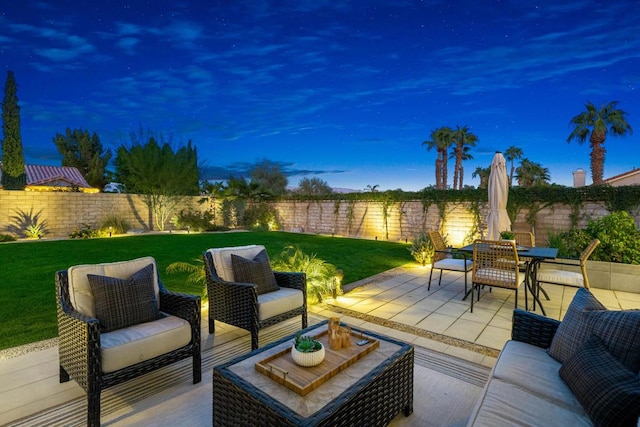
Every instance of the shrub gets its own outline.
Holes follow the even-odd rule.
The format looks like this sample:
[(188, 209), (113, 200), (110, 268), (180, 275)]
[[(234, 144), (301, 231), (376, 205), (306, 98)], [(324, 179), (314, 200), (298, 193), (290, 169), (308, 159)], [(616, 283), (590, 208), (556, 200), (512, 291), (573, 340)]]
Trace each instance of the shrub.
[(14, 237), (14, 236), (6, 234), (0, 234), (0, 242), (10, 242), (18, 240)]
[(41, 224), (32, 224), (30, 225), (29, 225), (25, 228), (24, 233), (25, 237), (32, 239), (39, 239), (43, 237), (46, 233), (44, 226)]
[(170, 220), (176, 229), (185, 229), (198, 232), (205, 231), (213, 231), (216, 227), (212, 222), (213, 218), (211, 213), (207, 211), (206, 212), (194, 211), (190, 209), (179, 211), (181, 212)]
[(408, 249), (411, 254), (417, 262), (424, 266), (425, 265), (432, 262), (434, 251), (431, 241), (426, 232), (422, 232), (412, 240), (411, 245)]
[(105, 233), (124, 234), (131, 229), (130, 224), (122, 216), (115, 214), (110, 214), (105, 217), (101, 224), (101, 230)]
[(591, 237), (599, 239), (602, 243), (596, 249), (591, 258), (595, 260), (634, 264), (640, 264), (640, 232), (636, 226), (634, 219), (625, 211), (619, 211), (589, 222), (587, 226), (586, 231)]
[(104, 237), (109, 234), (96, 229), (93, 229), (91, 225), (84, 223), (81, 228), (79, 227), (75, 228), (69, 235), (69, 239), (87, 239), (91, 238)]
[(246, 209), (243, 215), (243, 223), (246, 227), (255, 231), (272, 231), (280, 229), (281, 227), (277, 217), (277, 212), (275, 208), (265, 203), (259, 203)]
[[(316, 254), (309, 255), (304, 253), (298, 246), (287, 245), (281, 253), (278, 258), (274, 259), (272, 263), (274, 270), (282, 271), (303, 272), (306, 274), (307, 284), (307, 292), (308, 296), (317, 301), (322, 303), (322, 296), (331, 294), (336, 286), (339, 286), (339, 279), (341, 276), (341, 271), (336, 266), (316, 257)], [(341, 291), (337, 289), (338, 294)]]

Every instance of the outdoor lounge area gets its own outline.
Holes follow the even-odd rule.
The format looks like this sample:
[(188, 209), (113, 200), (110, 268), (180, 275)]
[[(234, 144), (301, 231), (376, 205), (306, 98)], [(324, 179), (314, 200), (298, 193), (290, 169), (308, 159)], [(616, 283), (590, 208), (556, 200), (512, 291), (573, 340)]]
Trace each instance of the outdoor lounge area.
[[(344, 294), (308, 308), (310, 327), (336, 315), (346, 324), (410, 344), (415, 348), (413, 413), (407, 417), (401, 413), (394, 418), (390, 425), (466, 425), (500, 351), (511, 336), (514, 293), (503, 289), (485, 290), (471, 313), (468, 301), (461, 301), (465, 290), (463, 273), (452, 271), (444, 272), (440, 286), (435, 283), (427, 290), (430, 268), (406, 265), (346, 286)], [(182, 361), (104, 391), (102, 395), (102, 425), (155, 425), (160, 422), (176, 425), (211, 425), (211, 394), (212, 368), (251, 351), (251, 337), (247, 331), (221, 323), (216, 324), (215, 335), (208, 335), (207, 309), (205, 305), (202, 316), (202, 382), (194, 385), (191, 380), (191, 365), (189, 361)], [(10, 349), (0, 353), (0, 425), (84, 425), (86, 421), (86, 394), (75, 382), (59, 383), (56, 339), (37, 344), (24, 354), (11, 354), (22, 349)], [(544, 300), (547, 316), (561, 320), (576, 292), (575, 288), (546, 285), (550, 300)], [(609, 310), (640, 308), (640, 294), (592, 289), (593, 293)], [(300, 316), (266, 328), (259, 335), (260, 348), (300, 330)], [(524, 296), (520, 295), (520, 307), (524, 308)]]

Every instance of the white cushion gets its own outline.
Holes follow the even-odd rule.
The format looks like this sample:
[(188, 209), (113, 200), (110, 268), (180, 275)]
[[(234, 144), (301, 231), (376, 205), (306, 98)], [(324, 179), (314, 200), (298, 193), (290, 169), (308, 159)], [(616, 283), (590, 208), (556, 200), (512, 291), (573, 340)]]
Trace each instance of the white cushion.
[(515, 341), (508, 341), (501, 352), (493, 370), (494, 377), (514, 384), (533, 393), (546, 398), (559, 405), (564, 406), (578, 412), (582, 411), (582, 406), (566, 384), (559, 376), (559, 370), (562, 364), (550, 356), (546, 350), (526, 343)]
[(154, 289), (156, 298), (159, 304), (159, 291), (157, 267), (154, 257), (144, 257), (128, 261), (73, 266), (68, 269), (69, 289), (71, 302), (76, 310), (85, 315), (92, 317), (96, 317), (95, 304), (93, 294), (87, 278), (87, 274), (91, 274), (126, 279), (136, 272), (150, 264), (153, 264)]
[[(515, 272), (513, 271), (499, 269), (493, 268), (481, 268), (476, 271), (476, 278), (491, 281), (499, 281), (507, 283), (513, 283), (515, 280)], [(524, 282), (525, 276), (523, 273), (518, 276), (518, 286)]]
[(106, 373), (113, 372), (126, 367), (170, 352), (186, 345), (191, 341), (191, 327), (188, 321), (176, 316), (168, 316), (152, 322), (143, 323), (101, 334), (101, 341), (102, 371)]
[(538, 281), (542, 282), (551, 283), (555, 283), (569, 286), (580, 287), (584, 287), (584, 279), (582, 274), (580, 273), (562, 270), (546, 269), (540, 269), (537, 273), (536, 277)]
[(258, 317), (260, 321), (264, 320), (303, 306), (303, 292), (296, 289), (281, 287), (279, 290), (258, 295)]
[(244, 246), (220, 248), (208, 249), (208, 251), (211, 255), (213, 260), (214, 266), (219, 277), (224, 281), (235, 282), (235, 277), (233, 271), (231, 259), (231, 254), (234, 254), (250, 260), (253, 260), (256, 255), (265, 248), (261, 245), (247, 245), (249, 246)]
[(569, 409), (553, 401), (529, 392), (516, 385), (497, 379), (491, 379), (485, 387), (482, 397), (478, 401), (470, 419), (468, 425), (493, 427), (514, 426), (591, 426), (594, 425), (582, 408), (576, 409)]
[(472, 266), (472, 260), (457, 259), (449, 258), (445, 258), (433, 264), (433, 269), (439, 269), (459, 271), (469, 271)]

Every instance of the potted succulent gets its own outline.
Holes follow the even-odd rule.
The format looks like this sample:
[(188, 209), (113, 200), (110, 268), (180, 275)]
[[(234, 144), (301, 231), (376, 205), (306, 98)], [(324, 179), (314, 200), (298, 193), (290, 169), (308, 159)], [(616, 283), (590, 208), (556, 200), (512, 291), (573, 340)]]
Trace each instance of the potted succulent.
[(315, 366), (321, 363), (325, 357), (325, 349), (321, 342), (310, 336), (302, 336), (299, 331), (294, 338), (291, 354), (295, 363), (301, 366), (308, 367)]
[(511, 232), (513, 231), (506, 230), (505, 231), (501, 231), (500, 234), (501, 240), (506, 241), (511, 241), (515, 243), (515, 233)]

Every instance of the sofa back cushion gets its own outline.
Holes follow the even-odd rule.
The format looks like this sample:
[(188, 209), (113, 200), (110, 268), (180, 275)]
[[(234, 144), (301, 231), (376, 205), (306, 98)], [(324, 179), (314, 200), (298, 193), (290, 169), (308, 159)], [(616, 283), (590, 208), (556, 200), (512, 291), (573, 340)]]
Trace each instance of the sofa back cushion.
[(87, 275), (89, 274), (103, 276), (107, 276), (120, 279), (128, 279), (134, 274), (150, 264), (153, 264), (153, 277), (154, 295), (159, 303), (159, 289), (157, 267), (154, 257), (142, 257), (134, 260), (108, 263), (81, 265), (73, 266), (68, 269), (69, 289), (71, 302), (76, 310), (85, 315), (95, 318), (96, 316), (95, 300)]
[(248, 245), (244, 246), (219, 248), (208, 249), (207, 251), (211, 254), (216, 272), (217, 274), (223, 281), (236, 282), (231, 259), (231, 253), (247, 259), (253, 260), (258, 253), (265, 249), (263, 245)]

